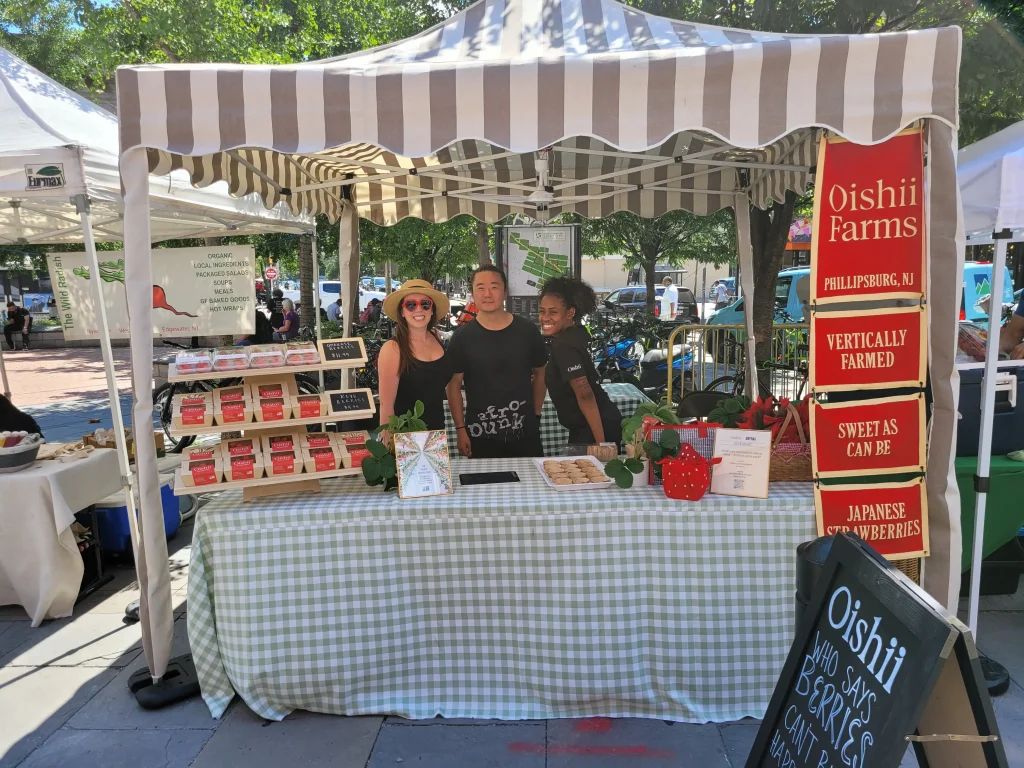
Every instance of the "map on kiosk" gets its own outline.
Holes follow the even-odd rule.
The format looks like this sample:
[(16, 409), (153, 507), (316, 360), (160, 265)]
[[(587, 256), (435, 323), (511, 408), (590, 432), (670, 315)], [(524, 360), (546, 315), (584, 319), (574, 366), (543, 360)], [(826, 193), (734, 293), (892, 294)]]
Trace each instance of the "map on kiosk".
[(509, 294), (513, 296), (525, 296), (538, 295), (546, 280), (568, 273), (570, 250), (572, 246), (572, 239), (568, 228), (538, 228), (522, 227), (510, 231), (508, 235), (507, 270)]

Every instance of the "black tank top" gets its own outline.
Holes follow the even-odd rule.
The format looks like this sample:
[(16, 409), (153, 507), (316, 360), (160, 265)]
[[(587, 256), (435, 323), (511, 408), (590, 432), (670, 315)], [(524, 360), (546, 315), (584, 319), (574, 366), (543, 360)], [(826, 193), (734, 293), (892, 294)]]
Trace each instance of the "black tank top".
[(394, 414), (401, 415), (413, 409), (417, 400), (422, 401), (424, 405), (423, 420), (429, 430), (445, 430), (444, 402), (446, 395), (446, 387), (452, 376), (448, 354), (434, 361), (418, 361), (400, 375), (394, 406)]

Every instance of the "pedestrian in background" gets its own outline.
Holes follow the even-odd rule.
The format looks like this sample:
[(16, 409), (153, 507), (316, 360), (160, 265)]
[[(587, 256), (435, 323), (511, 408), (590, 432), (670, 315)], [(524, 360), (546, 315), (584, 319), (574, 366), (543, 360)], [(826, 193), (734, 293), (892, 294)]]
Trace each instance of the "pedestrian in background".
[(7, 321), (4, 327), (4, 333), (9, 350), (15, 350), (14, 335), (20, 332), (22, 340), (22, 346), (24, 350), (29, 350), (29, 335), (32, 323), (31, 315), (29, 311), (16, 305), (12, 302), (7, 303)]

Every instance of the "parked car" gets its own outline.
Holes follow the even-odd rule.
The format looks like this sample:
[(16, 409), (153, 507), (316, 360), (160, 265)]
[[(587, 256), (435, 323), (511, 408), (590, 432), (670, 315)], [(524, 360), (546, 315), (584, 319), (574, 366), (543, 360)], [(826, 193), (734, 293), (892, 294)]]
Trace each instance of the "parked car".
[[(373, 291), (384, 292), (386, 284), (386, 277), (363, 276), (360, 282), (364, 290)], [(392, 290), (398, 290), (401, 286), (401, 282), (392, 277)]]
[[(960, 315), (960, 320), (972, 322), (987, 328), (988, 316), (987, 302), (979, 303), (991, 295), (992, 262), (966, 262), (964, 268)], [(1009, 270), (1005, 269), (1003, 279), (1002, 304), (1011, 306), (1015, 301), (1012, 279)]]
[[(805, 317), (804, 306), (809, 302), (810, 280), (810, 269), (806, 267), (784, 269), (779, 273), (776, 284), (775, 303), (777, 312), (776, 321), (782, 323), (794, 322), (798, 323), (807, 322), (809, 318)], [(709, 314), (706, 322), (710, 325), (744, 325), (745, 298), (741, 297), (727, 306)]]
[[(614, 290), (606, 296), (603, 302), (605, 307), (614, 311), (629, 312), (641, 311), (645, 309), (647, 304), (647, 288), (643, 286), (631, 286)], [(694, 323), (699, 322), (698, 306), (694, 295), (691, 290), (682, 286), (677, 286), (678, 299), (676, 322), (681, 323)], [(660, 298), (664, 292), (664, 286), (656, 286), (655, 315), (660, 317)]]

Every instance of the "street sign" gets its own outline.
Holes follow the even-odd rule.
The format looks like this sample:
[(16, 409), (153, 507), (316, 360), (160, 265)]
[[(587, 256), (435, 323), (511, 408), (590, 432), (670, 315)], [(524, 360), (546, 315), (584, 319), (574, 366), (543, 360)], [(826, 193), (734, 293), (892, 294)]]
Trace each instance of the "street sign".
[(265, 271), (265, 275), (266, 279), (271, 280), (275, 280), (278, 276), (278, 272), (274, 266), (268, 266)]

